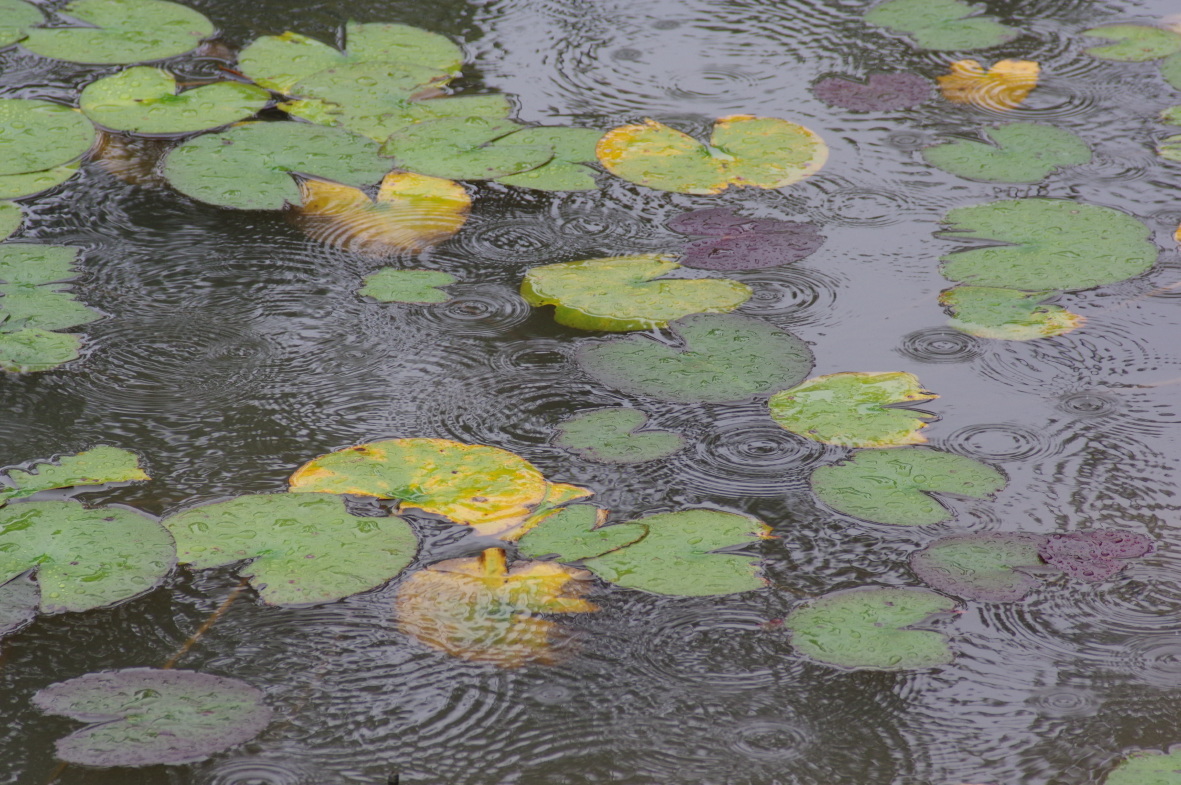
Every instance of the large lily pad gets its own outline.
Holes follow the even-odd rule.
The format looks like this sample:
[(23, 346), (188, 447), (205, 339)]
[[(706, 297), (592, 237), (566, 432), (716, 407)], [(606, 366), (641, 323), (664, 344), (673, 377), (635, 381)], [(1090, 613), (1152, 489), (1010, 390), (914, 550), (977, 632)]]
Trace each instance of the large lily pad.
[(382, 148), (383, 154), (392, 157), (399, 167), (424, 174), (458, 180), (474, 180), (491, 179), (534, 170), (554, 159), (555, 155), (552, 144), (524, 144), (517, 140), (515, 132), (523, 128), (512, 120), (475, 116), (437, 119), (408, 126), (392, 134)]
[(0, 175), (0, 199), (10, 199), (35, 195), (56, 187), (72, 177), (79, 169), (79, 163), (76, 162), (40, 171), (11, 175)]
[(9, 98), (0, 100), (0, 175), (17, 175), (38, 172), (67, 164), (83, 155), (93, 144), (97, 132), (86, 117), (76, 110), (41, 100)]
[(1061, 569), (1070, 577), (1087, 582), (1099, 582), (1109, 579), (1124, 568), (1126, 560), (1143, 556), (1152, 551), (1154, 542), (1147, 537), (1133, 532), (1097, 529), (1079, 532), (1053, 534), (1045, 537), (1039, 551), (1040, 555), (1048, 563)]
[(79, 99), (82, 111), (96, 123), (106, 128), (146, 135), (171, 135), (184, 134), (223, 126), (251, 116), (265, 107), (270, 99), (269, 93), (261, 88), (235, 82), (221, 82), (198, 87), (180, 92), (176, 81), (167, 71), (141, 65), (93, 82), (84, 88)]
[(45, 490), (114, 483), (150, 480), (149, 476), (140, 468), (138, 456), (130, 451), (105, 445), (101, 445), (82, 452), (57, 458), (37, 461), (27, 469), (15, 468), (9, 469), (3, 477), (11, 487), (0, 488), (0, 503), (29, 496)]
[(583, 413), (569, 419), (560, 424), (554, 444), (589, 460), (610, 463), (641, 463), (665, 457), (681, 449), (685, 443), (683, 437), (672, 431), (638, 431), (649, 419), (642, 411), (628, 408), (608, 408)]
[(263, 692), (239, 680), (189, 671), (139, 668), (93, 673), (48, 686), (33, 696), (33, 703), (45, 713), (70, 717), (90, 725), (56, 742), (57, 758), (69, 763), (98, 767), (172, 765), (195, 762), (255, 738), (269, 723), (273, 712), (263, 704)]
[(74, 501), (51, 501), (13, 504), (0, 508), (0, 585), (29, 570), (35, 570), (41, 591), (40, 610), (44, 613), (87, 610), (117, 603), (140, 595), (154, 588), (175, 565), (175, 547), (171, 535), (154, 519), (128, 509), (114, 508), (87, 509)]
[(631, 523), (603, 526), (608, 511), (588, 505), (572, 505), (556, 511), (543, 519), (519, 540), (519, 553), (528, 558), (539, 558), (554, 555), (559, 561), (573, 562), (602, 555), (637, 542), (647, 534), (647, 529), (643, 524)]
[(356, 517), (346, 511), (342, 498), (286, 493), (247, 496), (197, 507), (166, 518), (163, 523), (176, 538), (178, 560), (199, 569), (218, 567), (250, 559), (250, 563), (240, 569), (268, 604), (281, 605), (329, 602), (378, 587), (402, 571), (413, 560), (418, 540), (407, 523), (399, 517)]
[(1003, 532), (988, 532), (953, 535), (939, 539), (911, 556), (910, 567), (924, 583), (942, 592), (970, 600), (1003, 602), (1021, 600), (1028, 592), (1040, 586), (1040, 580), (1020, 570), (1042, 566), (1038, 551), (1044, 540), (1040, 535)]
[(912, 37), (919, 48), (935, 50), (957, 50), (976, 49), (995, 46), (1011, 40), (1020, 34), (1018, 30), (1001, 24), (993, 17), (979, 14), (976, 7), (959, 0), (889, 0), (869, 10), (865, 15), (866, 21)]
[(450, 296), (439, 288), (456, 282), (455, 277), (447, 273), (429, 270), (404, 270), (392, 268), (385, 268), (366, 277), (358, 294), (371, 297), (381, 302), (438, 303), (449, 301)]
[(30, 29), (22, 45), (40, 55), (56, 59), (89, 64), (126, 64), (154, 61), (179, 55), (194, 49), (203, 39), (213, 35), (214, 27), (202, 14), (186, 6), (164, 0), (78, 0), (62, 8), (60, 13), (86, 26)]
[(558, 323), (584, 330), (627, 331), (667, 326), (670, 322), (690, 314), (729, 312), (751, 298), (752, 290), (744, 284), (729, 279), (656, 280), (681, 266), (661, 254), (596, 259), (550, 265), (528, 269), (521, 286), (521, 295), (533, 306), (555, 305), (555, 319)]
[(71, 266), (76, 254), (75, 248), (15, 243), (0, 245), (0, 303), (0, 332), (14, 332), (21, 329), (59, 330), (88, 323), (101, 318), (101, 314), (76, 301), (58, 282), (74, 278), (77, 274)]
[(902, 588), (869, 588), (832, 593), (798, 607), (785, 619), (785, 626), (792, 631), (792, 643), (798, 651), (814, 660), (844, 668), (894, 671), (928, 668), (952, 662), (953, 656), (945, 635), (934, 631), (909, 629), (936, 614), (954, 611), (955, 601), (931, 591)]
[(301, 191), (289, 173), (296, 172), (351, 185), (360, 185), (379, 181), (391, 169), (391, 163), (378, 155), (378, 146), (372, 141), (338, 129), (293, 122), (256, 122), (239, 125), (223, 133), (203, 135), (188, 141), (171, 152), (166, 160), (165, 173), (174, 187), (193, 198), (214, 204), (241, 209), (280, 209), (286, 204), (301, 204)]
[(816, 377), (772, 396), (768, 402), (772, 419), (787, 430), (815, 441), (849, 447), (878, 447), (926, 443), (926, 439), (919, 431), (929, 425), (931, 415), (898, 407), (931, 400), (938, 396), (924, 389), (916, 376), (902, 372), (846, 372)]
[(612, 174), (634, 183), (661, 190), (695, 194), (716, 194), (731, 186), (749, 186), (768, 189), (782, 188), (817, 172), (827, 160), (828, 148), (820, 137), (806, 127), (778, 118), (765, 118), (748, 115), (732, 115), (716, 121), (709, 145), (704, 144), (681, 132), (650, 119), (641, 124), (618, 127), (606, 133), (598, 143), (597, 154), (600, 161)]
[(0, 202), (0, 240), (3, 240), (15, 233), (20, 226), (23, 220), (23, 215), (22, 210), (19, 204), (8, 202)]
[(1129, 24), (1113, 24), (1090, 29), (1083, 32), (1085, 36), (1112, 40), (1116, 43), (1088, 48), (1086, 52), (1094, 57), (1110, 60), (1130, 62), (1141, 62), (1154, 60), (1181, 52), (1181, 35), (1171, 30), (1149, 26)]
[(1048, 291), (1028, 292), (988, 287), (960, 286), (941, 293), (939, 302), (953, 314), (949, 325), (961, 331), (978, 337), (1008, 340), (1028, 340), (1064, 334), (1082, 326), (1086, 318), (1055, 305), (1047, 305), (1042, 302), (1054, 293)]
[(27, 34), (27, 29), (45, 20), (37, 7), (21, 0), (0, 0), (0, 47), (6, 47), (23, 39)]
[(985, 134), (993, 144), (964, 140), (950, 142), (926, 148), (922, 153), (928, 163), (958, 176), (988, 182), (1035, 183), (1061, 167), (1085, 164), (1091, 161), (1092, 155), (1089, 146), (1073, 132), (1051, 126), (1029, 123), (1012, 123), (985, 130)]
[(828, 506), (842, 513), (874, 522), (897, 525), (931, 525), (951, 520), (955, 514), (930, 494), (947, 494), (978, 499), (987, 498), (1004, 487), (1006, 480), (1000, 472), (984, 464), (966, 457), (929, 449), (905, 447), (858, 451), (849, 459), (839, 464), (821, 467), (812, 474), (810, 482), (815, 493)]
[(0, 279), (3, 283), (32, 286), (66, 281), (76, 277), (78, 273), (72, 268), (77, 255), (77, 249), (71, 247), (25, 243), (5, 243), (0, 246)]
[(38, 328), (24, 328), (13, 332), (0, 333), (0, 369), (12, 373), (27, 373), (49, 371), (78, 358), (82, 339), (76, 335), (49, 331)]
[(621, 586), (657, 594), (680, 596), (705, 596), (737, 593), (759, 589), (765, 585), (758, 573), (759, 557), (748, 554), (718, 553), (714, 551), (753, 544), (770, 532), (769, 528), (757, 519), (748, 516), (703, 509), (695, 509), (649, 516), (629, 523), (646, 527), (648, 533), (637, 542), (583, 562), (584, 566), (603, 579)]
[(1131, 753), (1114, 768), (1104, 781), (1104, 785), (1179, 785), (1181, 781), (1181, 748), (1173, 747), (1167, 753), (1145, 750), (1139, 750)]
[(604, 384), (628, 392), (676, 402), (722, 402), (742, 400), (788, 388), (802, 381), (812, 368), (813, 355), (804, 341), (761, 320), (729, 314), (698, 314), (673, 322), (669, 328), (681, 342), (681, 347), (673, 347), (646, 337), (635, 337), (582, 344), (575, 358), (584, 371)]

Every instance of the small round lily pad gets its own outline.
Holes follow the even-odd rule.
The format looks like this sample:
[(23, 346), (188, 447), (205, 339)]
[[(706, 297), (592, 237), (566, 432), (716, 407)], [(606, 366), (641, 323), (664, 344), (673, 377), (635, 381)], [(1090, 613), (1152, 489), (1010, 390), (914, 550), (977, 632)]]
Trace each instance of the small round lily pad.
[(159, 60), (183, 54), (197, 47), (201, 40), (212, 36), (216, 30), (206, 17), (192, 8), (165, 0), (76, 0), (60, 10), (62, 15), (82, 22), (85, 26), (42, 28), (32, 28), (21, 45), (44, 57), (86, 64), (129, 64)]
[(950, 142), (926, 148), (922, 153), (927, 162), (950, 173), (970, 179), (988, 182), (1035, 183), (1061, 167), (1086, 164), (1092, 160), (1091, 150), (1084, 141), (1072, 132), (1051, 126), (1031, 123), (1013, 123), (985, 130), (986, 135), (994, 144), (964, 140)]
[(392, 268), (387, 268), (366, 276), (360, 295), (372, 297), (382, 302), (427, 303), (446, 302), (451, 297), (439, 288), (455, 283), (456, 279), (452, 275), (440, 271), (420, 270), (403, 270)]
[(648, 419), (642, 411), (628, 408), (606, 408), (582, 413), (560, 423), (554, 444), (589, 460), (623, 464), (642, 463), (665, 457), (681, 449), (686, 442), (679, 434), (669, 431), (639, 431)]
[(1004, 602), (1018, 601), (1041, 584), (1039, 580), (1020, 569), (1041, 567), (1039, 548), (1045, 540), (1040, 535), (1004, 532), (987, 532), (954, 535), (938, 539), (910, 557), (911, 568), (924, 583), (942, 592), (969, 600)]
[(78, 358), (82, 339), (78, 335), (49, 331), (38, 328), (23, 328), (12, 332), (0, 332), (0, 369), (12, 373), (27, 373), (49, 371)]
[(88, 119), (76, 110), (46, 101), (30, 99), (0, 99), (0, 175), (17, 175), (37, 172), (66, 164), (82, 156), (92, 146), (97, 132)]

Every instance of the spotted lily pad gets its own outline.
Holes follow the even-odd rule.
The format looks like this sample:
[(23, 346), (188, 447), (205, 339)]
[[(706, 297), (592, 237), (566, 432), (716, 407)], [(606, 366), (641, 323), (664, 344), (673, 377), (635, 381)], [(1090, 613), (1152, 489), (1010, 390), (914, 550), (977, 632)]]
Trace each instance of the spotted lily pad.
[(526, 144), (519, 141), (515, 133), (523, 128), (512, 120), (475, 116), (437, 119), (407, 126), (391, 135), (382, 148), (382, 153), (393, 158), (398, 167), (419, 173), (457, 180), (477, 180), (498, 178), (537, 169), (555, 158), (553, 146), (545, 144)]
[(932, 415), (898, 407), (931, 400), (938, 396), (924, 389), (916, 376), (903, 372), (845, 372), (816, 377), (772, 396), (768, 402), (772, 419), (787, 430), (815, 441), (849, 447), (878, 447), (926, 443), (926, 439), (919, 431), (931, 421)]
[(380, 181), (393, 165), (378, 155), (378, 145), (372, 141), (338, 129), (293, 122), (254, 122), (236, 126), (222, 133), (202, 135), (186, 142), (171, 152), (166, 160), (165, 173), (172, 185), (192, 198), (218, 205), (242, 209), (280, 209), (286, 204), (301, 204), (301, 191), (290, 173), (296, 172), (350, 185), (360, 185)]
[(348, 514), (341, 497), (280, 493), (246, 496), (194, 508), (166, 518), (163, 523), (175, 536), (179, 562), (201, 570), (250, 560), (249, 564), (240, 568), (267, 604), (280, 605), (330, 602), (380, 586), (401, 572), (413, 559), (418, 541), (408, 524), (399, 517), (359, 517)]
[(64, 165), (82, 156), (94, 143), (96, 131), (87, 118), (76, 110), (41, 100), (8, 98), (0, 100), (0, 175), (24, 175)]
[(19, 204), (8, 202), (0, 202), (0, 240), (5, 239), (15, 233), (20, 226), (23, 220), (23, 216), (21, 208)]
[(1082, 326), (1086, 318), (1055, 305), (1047, 305), (1042, 302), (1054, 293), (1048, 291), (1028, 292), (986, 287), (962, 286), (942, 292), (939, 301), (952, 315), (949, 325), (960, 331), (979, 337), (1008, 340), (1028, 340), (1064, 334)]
[(1181, 52), (1181, 35), (1171, 30), (1149, 26), (1129, 24), (1113, 24), (1085, 30), (1082, 35), (1094, 38), (1108, 39), (1116, 43), (1088, 48), (1086, 53), (1101, 59), (1130, 62), (1141, 62), (1154, 60)]
[(895, 111), (914, 107), (930, 99), (932, 92), (932, 82), (917, 74), (903, 73), (873, 73), (864, 82), (844, 77), (828, 77), (818, 80), (813, 86), (813, 93), (820, 100), (828, 105), (860, 112), (876, 112)]
[(945, 635), (933, 631), (911, 629), (936, 614), (951, 612), (956, 608), (955, 602), (939, 594), (924, 590), (900, 588), (867, 588), (832, 593), (798, 607), (787, 616), (785, 626), (792, 631), (792, 643), (799, 652), (817, 661), (843, 668), (893, 671), (929, 668), (950, 663), (953, 655)]
[(80, 165), (75, 162), (40, 171), (11, 175), (0, 175), (0, 199), (10, 199), (35, 195), (51, 189), (63, 183), (77, 173)]
[(1111, 530), (1091, 530), (1087, 531), (1048, 535), (1041, 546), (1039, 553), (1046, 562), (1061, 569), (1070, 577), (1087, 582), (1098, 582), (1109, 579), (1125, 567), (1125, 560), (1144, 556), (1153, 550), (1153, 541), (1145, 536), (1130, 532)]
[(12, 332), (0, 333), (0, 369), (12, 373), (27, 373), (49, 371), (78, 358), (82, 339), (76, 335), (49, 331), (38, 328), (24, 328)]
[(709, 144), (704, 144), (681, 132), (650, 119), (641, 124), (618, 127), (604, 135), (596, 147), (599, 160), (612, 174), (634, 183), (660, 190), (696, 194), (717, 194), (731, 186), (749, 186), (768, 189), (782, 188), (817, 172), (827, 160), (828, 150), (822, 139), (809, 129), (783, 119), (734, 115), (719, 119), (715, 124)]
[(945, 494), (978, 499), (987, 498), (1004, 487), (1006, 480), (1000, 472), (984, 464), (966, 457), (925, 448), (904, 447), (857, 451), (846, 461), (817, 469), (811, 476), (811, 486), (821, 501), (833, 509), (845, 514), (873, 522), (907, 526), (938, 524), (952, 519), (955, 513), (930, 494)]
[[(687, 234), (706, 234), (707, 238), (689, 242), (680, 261), (683, 266), (703, 269), (722, 270), (760, 269), (799, 261), (816, 251), (826, 241), (814, 224), (805, 222), (791, 222), (774, 219), (749, 219), (730, 212), (722, 207), (684, 214), (668, 223), (669, 227)], [(694, 213), (704, 214), (700, 220), (693, 220)]]
[(450, 74), (412, 63), (352, 62), (326, 68), (302, 79), (289, 89), (294, 99), (283, 102), (280, 107), (289, 113), (318, 123), (341, 125), (353, 130), (354, 123), (367, 121), (373, 123), (386, 114), (398, 111), (416, 95), (430, 88), (438, 88), (450, 78)]
[(269, 93), (261, 88), (235, 82), (214, 83), (180, 92), (176, 81), (167, 71), (141, 65), (88, 84), (80, 95), (80, 105), (84, 113), (97, 124), (106, 128), (146, 135), (177, 135), (220, 127), (251, 116), (265, 107), (270, 99)]
[(1085, 142), (1072, 132), (1050, 126), (1031, 123), (1012, 123), (985, 130), (985, 134), (992, 143), (963, 140), (950, 142), (926, 148), (922, 153), (928, 163), (958, 176), (988, 182), (1035, 183), (1062, 167), (1089, 163), (1092, 158), (1091, 150)]
[(582, 413), (560, 424), (554, 444), (589, 460), (610, 463), (641, 463), (665, 457), (681, 449), (685, 443), (683, 437), (672, 431), (638, 431), (649, 419), (642, 411), (628, 408), (608, 408)]
[(670, 329), (682, 344), (678, 348), (642, 336), (582, 344), (575, 358), (585, 372), (606, 385), (628, 392), (676, 402), (722, 402), (742, 400), (788, 388), (802, 381), (813, 366), (812, 352), (803, 341), (761, 320), (734, 315), (698, 314), (671, 323)]
[(1104, 781), (1104, 785), (1178, 785), (1181, 781), (1181, 748), (1173, 747), (1166, 753), (1147, 750), (1140, 750), (1132, 752), (1114, 768)]
[[(513, 106), (503, 94), (424, 98), (401, 95), (385, 95), (380, 102), (361, 105), (320, 102), (321, 115), (313, 118), (307, 112), (306, 100), (301, 106), (300, 114), (309, 120), (341, 127), (383, 143), (391, 136), (418, 123), (458, 117), (482, 117), (491, 120), (507, 120), (513, 112)], [(285, 109), (294, 110), (291, 104), (281, 104)]]
[(970, 104), (978, 107), (995, 111), (1008, 111), (1020, 105), (1037, 85), (1040, 69), (1037, 62), (1020, 60), (1001, 60), (988, 69), (975, 60), (968, 59), (952, 63), (949, 74), (938, 77), (941, 93), (949, 102)]
[(549, 265), (527, 270), (520, 292), (529, 304), (537, 307), (555, 305), (555, 321), (566, 326), (587, 330), (622, 331), (640, 330), (666, 326), (670, 322), (690, 314), (728, 312), (745, 302), (752, 294), (751, 288), (737, 281), (725, 279), (706, 279), (684, 280), (660, 278), (681, 266), (667, 257), (659, 255), (638, 255), (587, 260)]
[(29, 496), (45, 490), (147, 480), (149, 476), (140, 468), (138, 457), (135, 453), (115, 447), (100, 445), (89, 450), (51, 460), (36, 461), (26, 469), (18, 468), (9, 469), (3, 477), (9, 487), (0, 488), (0, 503)]
[(164, 0), (76, 0), (60, 10), (61, 14), (82, 24), (78, 26), (30, 29), (22, 45), (33, 52), (46, 57), (85, 64), (129, 64), (159, 60), (183, 54), (197, 47), (201, 40), (213, 35), (214, 27), (205, 16), (186, 6)]
[(943, 257), (942, 274), (950, 280), (974, 285), (1032, 291), (1086, 289), (1133, 277), (1150, 269), (1158, 256), (1157, 247), (1149, 241), (1150, 229), (1135, 218), (1110, 208), (1057, 199), (1034, 198), (998, 201), (952, 209), (944, 218), (951, 240), (986, 240), (993, 245), (954, 252)]
[(263, 704), (263, 692), (239, 680), (190, 671), (135, 668), (86, 675), (51, 685), (33, 695), (33, 703), (46, 714), (61, 715), (90, 724), (55, 743), (57, 755), (63, 762), (98, 767), (130, 767), (185, 764), (199, 761), (252, 739), (268, 726), (273, 712)]
[(25, 38), (27, 29), (45, 20), (36, 6), (21, 0), (0, 0), (0, 47), (7, 47)]
[(573, 562), (602, 555), (637, 542), (647, 534), (647, 529), (643, 524), (631, 523), (604, 526), (607, 511), (588, 505), (572, 505), (556, 511), (543, 519), (519, 540), (519, 554), (528, 558), (539, 558), (554, 555), (559, 561)]
[(362, 295), (372, 297), (382, 302), (439, 303), (448, 301), (451, 297), (439, 288), (457, 282), (453, 275), (439, 271), (419, 270), (401, 270), (393, 268), (387, 268), (365, 277), (363, 288), (358, 292)]
[(1042, 566), (1038, 551), (1044, 540), (1040, 535), (1003, 532), (988, 532), (953, 535), (939, 539), (911, 556), (910, 567), (924, 583), (942, 592), (969, 600), (1003, 602), (1018, 601), (1040, 585), (1040, 580), (1021, 570)]
[(869, 10), (865, 15), (866, 22), (910, 35), (919, 48), (934, 50), (957, 50), (976, 49), (1000, 45), (1017, 37), (1021, 32), (996, 21), (994, 17), (979, 14), (976, 7), (960, 0), (889, 0)]

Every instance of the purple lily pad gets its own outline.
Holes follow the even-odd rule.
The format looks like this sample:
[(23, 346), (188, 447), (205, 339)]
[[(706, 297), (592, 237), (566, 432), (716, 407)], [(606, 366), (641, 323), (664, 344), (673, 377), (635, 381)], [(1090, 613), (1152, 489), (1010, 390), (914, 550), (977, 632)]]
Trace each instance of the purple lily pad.
[(743, 227), (749, 225), (752, 219), (737, 215), (727, 208), (711, 208), (683, 213), (669, 220), (666, 224), (672, 230), (682, 234), (708, 236), (723, 236), (741, 231)]
[(932, 83), (918, 74), (904, 73), (878, 73), (870, 75), (865, 83), (842, 77), (828, 77), (818, 80), (813, 87), (813, 93), (820, 100), (828, 105), (861, 112), (901, 110), (918, 105), (928, 100), (932, 93)]
[(817, 250), (826, 240), (814, 224), (803, 222), (792, 222), (775, 219), (759, 219), (740, 216), (723, 207), (685, 213), (669, 221), (667, 225), (674, 230), (685, 234), (706, 236), (687, 245), (680, 263), (687, 267), (723, 271), (766, 268), (799, 261)]
[(1153, 541), (1141, 534), (1111, 530), (1092, 530), (1090, 531), (1049, 535), (1039, 551), (1040, 555), (1046, 562), (1063, 570), (1069, 577), (1088, 582), (1100, 582), (1113, 576), (1126, 566), (1123, 560), (1144, 556), (1153, 549)]
[(1020, 600), (1030, 591), (1040, 585), (1040, 581), (1020, 570), (1040, 566), (1039, 548), (1046, 538), (1038, 535), (1019, 533), (970, 533), (940, 538), (912, 556), (910, 562), (911, 568), (920, 579), (936, 590), (970, 600), (1005, 602)]

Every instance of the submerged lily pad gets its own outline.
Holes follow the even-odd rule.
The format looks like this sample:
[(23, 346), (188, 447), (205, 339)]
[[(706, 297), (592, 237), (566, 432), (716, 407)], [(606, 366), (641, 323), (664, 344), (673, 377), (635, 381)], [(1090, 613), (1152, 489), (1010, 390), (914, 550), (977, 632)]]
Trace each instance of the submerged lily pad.
[(864, 17), (867, 22), (911, 36), (919, 48), (934, 50), (961, 50), (991, 47), (1008, 42), (1021, 34), (1018, 30), (1000, 23), (992, 16), (980, 15), (976, 7), (960, 0), (889, 0), (869, 10)]
[(817, 172), (827, 160), (828, 148), (820, 137), (806, 127), (778, 118), (765, 118), (748, 115), (734, 115), (719, 119), (715, 124), (710, 143), (706, 145), (681, 132), (650, 119), (641, 124), (617, 127), (608, 132), (598, 141), (597, 154), (600, 162), (613, 174), (631, 182), (660, 190), (696, 194), (717, 194), (731, 186), (749, 186), (768, 189), (782, 188)]
[(1020, 60), (1001, 60), (988, 69), (975, 60), (970, 59), (951, 63), (949, 74), (937, 78), (943, 97), (954, 103), (964, 103), (996, 111), (1008, 111), (1022, 104), (1038, 82), (1040, 68), (1037, 62)]
[(960, 286), (940, 293), (939, 303), (949, 309), (953, 317), (948, 324), (961, 331), (978, 337), (1008, 340), (1028, 340), (1064, 334), (1082, 326), (1086, 318), (1055, 305), (1047, 305), (1041, 302), (1054, 293), (1048, 291), (1028, 292), (988, 287)]
[(1039, 552), (1046, 562), (1061, 569), (1070, 577), (1087, 582), (1098, 582), (1109, 579), (1125, 567), (1124, 560), (1141, 557), (1152, 551), (1154, 541), (1140, 534), (1111, 530), (1090, 530), (1081, 532), (1052, 534), (1045, 538)]
[(270, 722), (272, 711), (263, 704), (263, 692), (240, 680), (189, 671), (134, 668), (86, 675), (51, 685), (33, 695), (33, 703), (42, 711), (91, 724), (56, 742), (57, 757), (64, 762), (97, 767), (175, 765), (199, 761), (256, 737)]
[(201, 570), (251, 560), (238, 571), (252, 583), (265, 603), (278, 605), (330, 602), (380, 586), (401, 572), (414, 559), (418, 540), (407, 523), (399, 517), (357, 517), (348, 513), (340, 497), (283, 493), (244, 496), (198, 507), (168, 517), (162, 522), (176, 538), (179, 562)]
[(166, 71), (146, 66), (132, 68), (94, 82), (84, 88), (79, 99), (82, 110), (91, 120), (105, 128), (147, 135), (177, 135), (220, 127), (254, 115), (268, 104), (270, 97), (268, 92), (258, 87), (234, 82), (219, 82), (179, 92), (177, 81)]
[(215, 29), (205, 16), (186, 6), (164, 0), (77, 0), (59, 10), (62, 15), (80, 22), (85, 26), (30, 29), (22, 45), (37, 54), (56, 59), (85, 64), (125, 64), (154, 61), (179, 55), (196, 48), (202, 39), (212, 36)]
[(828, 105), (860, 112), (901, 110), (916, 106), (930, 99), (933, 85), (929, 80), (916, 74), (904, 73), (873, 73), (863, 82), (845, 77), (828, 77), (818, 80), (813, 86), (813, 93), (820, 100)]
[(141, 595), (154, 588), (175, 565), (175, 548), (172, 537), (159, 523), (143, 514), (122, 508), (87, 509), (78, 503), (67, 501), (13, 503), (0, 509), (0, 585), (29, 570), (34, 570), (41, 590), (40, 609), (42, 613), (77, 612), (114, 604)]
[(77, 173), (80, 167), (79, 162), (68, 164), (40, 171), (11, 175), (0, 175), (0, 199), (10, 199), (35, 195), (53, 188), (63, 183)]
[[(747, 269), (760, 269), (792, 263), (807, 257), (818, 249), (826, 239), (812, 223), (783, 221), (776, 219), (749, 219), (730, 212), (723, 207), (686, 213), (667, 223), (669, 227), (686, 234), (706, 234), (706, 239), (695, 240), (687, 245), (680, 263), (687, 267), (725, 271)], [(694, 214), (702, 214), (699, 220), (695, 220)]]
[(1012, 123), (988, 129), (984, 133), (994, 144), (964, 140), (950, 142), (926, 148), (922, 153), (928, 163), (958, 176), (988, 182), (1035, 183), (1062, 167), (1089, 163), (1092, 158), (1091, 150), (1085, 142), (1072, 132), (1050, 126), (1031, 123)]
[(1017, 601), (1042, 584), (1040, 580), (1020, 570), (1040, 566), (1039, 548), (1045, 539), (1039, 535), (1003, 532), (987, 532), (954, 535), (938, 539), (911, 557), (910, 567), (922, 581), (937, 590), (969, 600), (1004, 602)]
[(668, 327), (682, 344), (679, 348), (644, 337), (633, 337), (608, 341), (583, 343), (575, 358), (584, 371), (602, 383), (629, 393), (645, 395), (666, 401), (716, 403), (748, 399), (791, 387), (805, 379), (813, 364), (813, 354), (802, 340), (761, 320), (730, 314), (698, 314), (675, 321)]
[(455, 276), (440, 271), (420, 270), (403, 270), (388, 267), (364, 278), (364, 285), (359, 294), (372, 297), (382, 302), (439, 303), (448, 301), (451, 297), (439, 288), (456, 282)]
[(945, 635), (933, 631), (909, 629), (934, 615), (953, 611), (957, 605), (953, 600), (931, 591), (902, 588), (867, 588), (832, 593), (798, 607), (786, 617), (785, 626), (792, 631), (792, 644), (801, 653), (817, 661), (848, 669), (893, 670), (923, 669), (951, 663), (953, 655)]
[(0, 100), (0, 175), (17, 175), (38, 172), (67, 164), (83, 155), (94, 143), (96, 132), (88, 119), (77, 110), (42, 100), (9, 98)]
[(21, 0), (0, 0), (0, 47), (6, 47), (15, 43), (26, 37), (27, 29), (45, 20), (37, 7)]
[(1139, 750), (1131, 753), (1114, 768), (1104, 781), (1104, 785), (1181, 785), (1181, 748), (1173, 747), (1166, 753), (1144, 750)]
[(1149, 240), (1150, 229), (1135, 218), (1110, 208), (1057, 199), (1031, 198), (997, 201), (950, 210), (944, 219), (950, 240), (989, 240), (993, 246), (957, 251), (943, 257), (942, 274), (950, 280), (980, 286), (1036, 291), (1047, 290), (1078, 290), (1104, 285), (1139, 275), (1152, 267), (1159, 251)]
[(641, 463), (665, 457), (681, 449), (686, 442), (679, 434), (669, 431), (638, 431), (649, 419), (642, 411), (628, 408), (606, 408), (580, 414), (561, 423), (554, 444), (589, 460), (610, 463)]
[(23, 215), (22, 210), (19, 204), (7, 202), (0, 202), (0, 240), (5, 239), (13, 234), (20, 226), (23, 220)]
[(61, 366), (79, 357), (81, 338), (76, 335), (49, 331), (38, 328), (25, 328), (12, 332), (0, 333), (0, 369), (12, 373), (27, 373), (48, 371)]
[(101, 445), (76, 454), (62, 456), (56, 459), (36, 461), (29, 469), (10, 468), (4, 476), (11, 487), (0, 487), (0, 503), (29, 496), (45, 490), (114, 483), (149, 480), (149, 476), (140, 468), (138, 457), (135, 453), (115, 447)]
[(1112, 40), (1116, 43), (1089, 48), (1085, 51), (1092, 56), (1103, 59), (1130, 62), (1143, 62), (1157, 59), (1181, 52), (1181, 35), (1171, 30), (1149, 26), (1128, 24), (1113, 24), (1090, 29), (1083, 32), (1085, 36)]
[(989, 466), (966, 457), (925, 448), (905, 447), (857, 451), (846, 461), (817, 469), (811, 476), (811, 486), (822, 502), (839, 512), (873, 522), (909, 526), (943, 523), (953, 518), (955, 513), (930, 494), (947, 494), (976, 499), (987, 498), (1004, 487), (1006, 480), (1001, 473)]
[(926, 443), (926, 439), (919, 431), (931, 422), (931, 415), (897, 407), (932, 400), (938, 396), (924, 389), (916, 376), (902, 372), (845, 372), (816, 377), (772, 396), (768, 402), (772, 419), (787, 430), (815, 441), (849, 447), (878, 447)]
[(0, 585), (0, 637), (10, 634), (28, 625), (35, 618), (40, 600), (40, 591), (38, 583), (29, 575), (19, 577)]
[(596, 259), (556, 264), (528, 269), (521, 286), (521, 294), (529, 304), (537, 307), (555, 305), (554, 319), (560, 324), (584, 330), (627, 331), (665, 327), (670, 322), (690, 314), (729, 312), (751, 298), (752, 290), (743, 283), (726, 279), (698, 279), (692, 280), (660, 279), (681, 266), (661, 254)]
[(607, 511), (588, 505), (572, 505), (556, 511), (542, 520), (519, 540), (519, 554), (528, 558), (538, 558), (555, 555), (559, 561), (573, 562), (602, 555), (637, 542), (647, 534), (647, 528), (643, 524), (631, 523), (603, 526)]

